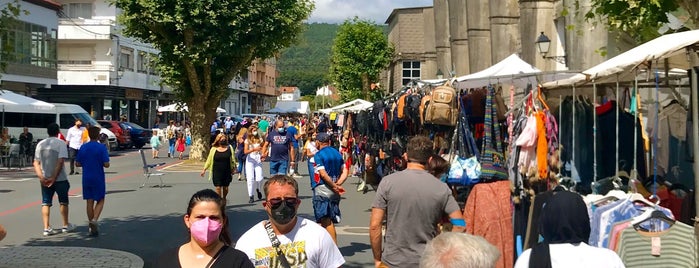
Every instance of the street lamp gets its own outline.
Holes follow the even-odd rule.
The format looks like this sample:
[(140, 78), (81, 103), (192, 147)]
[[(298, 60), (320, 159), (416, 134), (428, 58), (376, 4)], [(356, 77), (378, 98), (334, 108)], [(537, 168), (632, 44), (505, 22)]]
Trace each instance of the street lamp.
[(443, 73), (441, 69), (438, 69), (437, 74), (436, 72), (437, 79), (441, 79), (439, 80), (443, 79)]
[(549, 52), (551, 41), (544, 33), (545, 32), (540, 32), (540, 34), (535, 43), (538, 51), (542, 56), (545, 59), (550, 59), (562, 64), (566, 65), (566, 56), (546, 56)]

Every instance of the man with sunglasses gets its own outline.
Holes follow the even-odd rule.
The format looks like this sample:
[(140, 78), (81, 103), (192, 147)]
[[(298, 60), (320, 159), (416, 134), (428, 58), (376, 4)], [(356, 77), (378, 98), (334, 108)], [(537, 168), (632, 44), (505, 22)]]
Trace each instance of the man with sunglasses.
[[(298, 184), (295, 179), (285, 175), (275, 175), (265, 182), (263, 189), (267, 200), (262, 203), (270, 219), (261, 222), (252, 227), (241, 236), (236, 245), (236, 249), (243, 251), (250, 259), (255, 267), (303, 267), (314, 268), (340, 267), (345, 261), (339, 250), (326, 230), (317, 224), (310, 220), (297, 216), (297, 211), (301, 202), (298, 196)], [(283, 254), (284, 258), (277, 257)]]

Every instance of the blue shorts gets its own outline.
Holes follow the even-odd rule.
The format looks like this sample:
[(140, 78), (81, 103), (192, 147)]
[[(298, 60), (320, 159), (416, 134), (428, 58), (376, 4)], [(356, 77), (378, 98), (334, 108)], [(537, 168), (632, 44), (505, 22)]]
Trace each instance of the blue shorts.
[(330, 218), (333, 223), (340, 223), (341, 219), (341, 214), (339, 208), (339, 204), (340, 200), (332, 200), (328, 198), (319, 196), (314, 194), (313, 199), (313, 204), (314, 214), (316, 222), (320, 222), (324, 218)]
[(95, 182), (97, 183), (94, 182), (90, 183), (83, 183), (83, 199), (86, 200), (90, 200), (99, 201), (103, 199), (105, 199), (104, 198), (106, 194), (106, 185), (105, 183)]
[(288, 161), (284, 160), (280, 160), (282, 161), (271, 161), (270, 164), (270, 174), (271, 176), (278, 175), (287, 175), (288, 163)]
[(59, 204), (64, 205), (69, 205), (68, 192), (70, 188), (70, 185), (68, 181), (57, 181), (50, 187), (41, 186), (42, 200), (42, 206), (47, 206), (51, 207), (54, 194), (58, 195)]

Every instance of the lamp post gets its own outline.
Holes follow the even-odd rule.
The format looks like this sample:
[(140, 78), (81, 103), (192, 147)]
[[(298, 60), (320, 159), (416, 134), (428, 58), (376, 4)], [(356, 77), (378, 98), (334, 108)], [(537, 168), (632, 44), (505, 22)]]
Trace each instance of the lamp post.
[(544, 59), (549, 59), (554, 61), (565, 65), (567, 61), (566, 56), (547, 56), (548, 52), (549, 53), (551, 41), (544, 33), (545, 32), (540, 32), (540, 34), (535, 43), (537, 49)]
[(436, 74), (437, 79), (441, 79), (439, 80), (443, 79), (443, 73), (441, 69), (438, 69), (437, 73)]

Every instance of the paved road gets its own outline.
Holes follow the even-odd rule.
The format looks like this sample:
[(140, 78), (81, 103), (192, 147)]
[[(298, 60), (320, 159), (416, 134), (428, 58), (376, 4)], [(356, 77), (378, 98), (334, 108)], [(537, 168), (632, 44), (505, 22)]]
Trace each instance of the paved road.
[[(209, 181), (199, 176), (200, 166), (184, 166), (180, 160), (160, 158), (158, 162), (167, 162), (164, 167), (166, 187), (162, 188), (148, 187), (157, 183), (154, 179), (143, 188), (138, 187), (143, 182), (140, 157), (137, 151), (125, 151), (112, 156), (112, 167), (107, 170), (107, 193), (106, 202), (100, 225), (100, 236), (96, 238), (88, 237), (84, 202), (81, 197), (81, 181), (79, 175), (68, 176), (71, 186), (71, 203), (70, 220), (79, 227), (72, 233), (45, 237), (41, 235), (40, 190), (30, 169), (8, 171), (0, 170), (0, 222), (8, 231), (7, 237), (0, 243), (0, 247), (37, 246), (83, 247), (115, 250), (131, 253), (143, 259), (146, 268), (163, 249), (178, 246), (187, 240), (188, 234), (183, 222), (183, 217), (189, 197), (198, 190), (213, 187)], [(348, 190), (341, 204), (343, 220), (338, 226), (339, 247), (347, 261), (344, 267), (373, 267), (368, 232), (370, 205), (375, 193), (369, 192), (364, 195), (355, 191), (357, 179), (351, 177), (345, 185)], [(254, 224), (266, 218), (261, 202), (248, 204), (246, 181), (233, 181), (226, 212), (231, 220), (230, 229), (233, 239), (237, 238)], [(306, 164), (302, 162), (299, 195), (302, 200), (299, 215), (312, 219), (311, 194)], [(52, 210), (51, 224), (60, 227), (60, 217), (56, 205)], [(264, 163), (264, 172), (268, 175), (268, 164)]]

